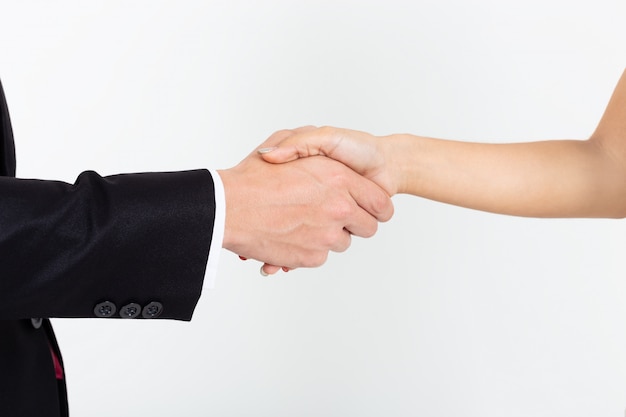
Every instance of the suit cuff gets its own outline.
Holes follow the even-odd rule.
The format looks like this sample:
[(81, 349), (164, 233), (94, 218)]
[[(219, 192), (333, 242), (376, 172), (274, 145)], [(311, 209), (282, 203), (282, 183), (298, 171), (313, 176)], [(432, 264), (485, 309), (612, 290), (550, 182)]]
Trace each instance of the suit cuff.
[(210, 170), (213, 179), (215, 199), (215, 215), (213, 233), (203, 286), (206, 289), (214, 289), (216, 277), (223, 242), (225, 226), (225, 194), (223, 184), (221, 178), (216, 170)]

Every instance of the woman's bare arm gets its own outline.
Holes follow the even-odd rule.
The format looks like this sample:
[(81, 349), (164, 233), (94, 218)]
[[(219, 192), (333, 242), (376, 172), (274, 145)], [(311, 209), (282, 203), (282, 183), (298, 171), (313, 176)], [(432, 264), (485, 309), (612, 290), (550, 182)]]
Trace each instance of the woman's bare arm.
[(376, 182), (390, 194), (406, 193), (460, 206), (497, 213), (536, 217), (596, 217), (619, 218), (626, 217), (626, 72), (622, 76), (595, 132), (589, 140), (551, 140), (535, 142), (503, 144), (476, 143), (435, 139), (406, 134), (396, 134), (383, 137), (375, 137), (363, 132), (327, 127), (298, 129), (291, 136), (270, 149), (263, 149), (263, 156), (266, 161), (277, 163), (314, 155), (325, 155), (340, 161)]

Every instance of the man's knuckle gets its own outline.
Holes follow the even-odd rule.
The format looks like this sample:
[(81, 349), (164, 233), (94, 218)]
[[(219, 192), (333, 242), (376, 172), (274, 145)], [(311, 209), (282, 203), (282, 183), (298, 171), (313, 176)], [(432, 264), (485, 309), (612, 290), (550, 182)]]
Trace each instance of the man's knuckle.
[(367, 225), (365, 230), (364, 231), (364, 236), (362, 237), (369, 238), (375, 235), (378, 229), (378, 222), (374, 221), (373, 221)]
[(309, 268), (313, 268), (318, 267), (322, 265), (326, 262), (328, 255), (328, 251), (317, 251), (310, 254), (306, 256), (306, 257), (303, 261), (303, 266)]
[(393, 211), (393, 206), (389, 197), (385, 195), (382, 195), (374, 199), (373, 204), (373, 209), (376, 215), (383, 220), (387, 220), (390, 218)]
[(328, 249), (332, 247), (336, 244), (336, 234), (333, 230), (329, 229), (326, 230), (320, 233), (319, 238), (319, 246), (325, 249)]
[(342, 239), (336, 250), (338, 252), (344, 252), (350, 248), (351, 244), (351, 236), (348, 234), (342, 233)]

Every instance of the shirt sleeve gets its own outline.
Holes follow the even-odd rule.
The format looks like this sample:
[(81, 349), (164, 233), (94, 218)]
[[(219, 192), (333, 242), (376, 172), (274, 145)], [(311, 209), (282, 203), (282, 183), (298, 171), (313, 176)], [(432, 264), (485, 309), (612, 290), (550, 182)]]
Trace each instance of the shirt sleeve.
[(213, 289), (215, 285), (220, 254), (223, 242), (225, 227), (225, 192), (221, 178), (215, 169), (210, 171), (213, 180), (215, 201), (215, 211), (213, 233), (204, 282), (204, 289)]

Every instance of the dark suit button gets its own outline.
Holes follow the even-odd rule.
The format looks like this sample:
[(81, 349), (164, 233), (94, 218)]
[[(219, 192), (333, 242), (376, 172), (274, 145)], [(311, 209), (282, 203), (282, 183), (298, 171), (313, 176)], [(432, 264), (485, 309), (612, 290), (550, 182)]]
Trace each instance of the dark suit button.
[(141, 314), (142, 309), (140, 305), (135, 303), (131, 303), (129, 304), (124, 306), (120, 309), (120, 313), (119, 313), (122, 318), (126, 318), (131, 319), (135, 318)]
[(110, 317), (114, 315), (117, 309), (114, 303), (107, 301), (106, 301), (96, 305), (94, 309), (94, 313), (96, 317), (105, 318)]
[(162, 304), (158, 302), (151, 302), (143, 309), (143, 313), (142, 314), (144, 318), (156, 318), (160, 316), (162, 314), (163, 308)]
[(41, 328), (43, 321), (43, 319), (41, 318), (31, 318), (31, 323), (33, 327), (33, 328), (37, 329)]

